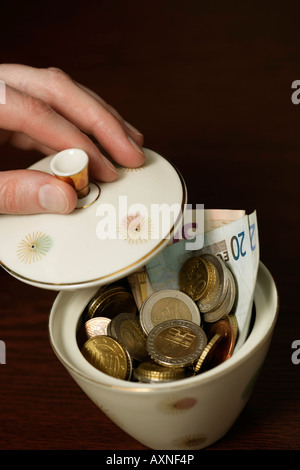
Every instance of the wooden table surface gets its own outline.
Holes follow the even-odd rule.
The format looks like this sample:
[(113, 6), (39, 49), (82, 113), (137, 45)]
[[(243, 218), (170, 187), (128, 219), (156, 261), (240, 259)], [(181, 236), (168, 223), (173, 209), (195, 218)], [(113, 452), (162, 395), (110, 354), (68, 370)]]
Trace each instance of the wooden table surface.
[[(144, 2), (125, 2), (88, 2), (70, 2), (68, 9), (59, 2), (32, 2), (14, 10), (8, 5), (1, 6), (1, 54), (3, 62), (21, 63), (39, 67), (56, 66), (62, 68), (75, 79), (94, 90), (144, 133), (146, 146), (162, 154), (175, 163), (183, 175), (188, 187), (190, 204), (203, 203), (206, 208), (257, 209), (262, 259), (274, 277), (280, 294), (280, 313), (269, 352), (256, 387), (246, 407), (228, 434), (206, 450), (234, 449), (300, 449), (299, 366), (292, 362), (292, 341), (300, 340), (299, 235), (300, 106), (291, 103), (292, 82), (300, 78), (299, 3), (290, 1), (284, 9), (281, 4), (240, 6), (238, 2), (216, 2), (180, 1)], [(85, 396), (54, 355), (48, 339), (48, 317), (56, 293), (26, 285), (0, 270), (0, 339), (6, 343), (6, 364), (0, 365), (0, 450), (30, 449), (145, 450), (143, 446), (120, 430)], [(1, 169), (24, 168), (41, 157), (37, 153), (16, 151), (3, 146), (1, 150)]]

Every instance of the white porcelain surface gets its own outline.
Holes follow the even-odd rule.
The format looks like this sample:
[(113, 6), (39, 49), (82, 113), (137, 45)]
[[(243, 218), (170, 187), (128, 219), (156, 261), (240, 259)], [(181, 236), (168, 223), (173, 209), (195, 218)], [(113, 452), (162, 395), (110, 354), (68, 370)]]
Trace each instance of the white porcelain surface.
[[(143, 166), (137, 169), (118, 168), (119, 176), (116, 181), (108, 183), (92, 182), (92, 189), (86, 200), (88, 207), (74, 210), (71, 214), (4, 215), (0, 215), (0, 264), (12, 275), (24, 282), (39, 287), (54, 290), (64, 290), (81, 288), (109, 283), (143, 266), (163, 248), (168, 242), (181, 219), (186, 200), (186, 190), (183, 180), (173, 166), (165, 159), (153, 151), (145, 149), (146, 160)], [(149, 216), (144, 222), (144, 230), (151, 229), (154, 235), (145, 240), (140, 233), (128, 230), (128, 226), (138, 212), (133, 206), (138, 204), (145, 208)], [(159, 206), (164, 204), (174, 209), (174, 217), (162, 227), (158, 228), (154, 218), (152, 209), (155, 204)], [(101, 234), (105, 231), (100, 222), (108, 218), (104, 208), (108, 207), (116, 209), (116, 229), (114, 238), (110, 236), (104, 240)], [(49, 156), (36, 163), (30, 168), (50, 173), (50, 163), (53, 156)], [(122, 237), (122, 229), (127, 234), (127, 238)], [(80, 199), (80, 204), (84, 205), (84, 199)], [(101, 226), (103, 230), (99, 236)], [(98, 185), (101, 191), (99, 196)]]
[(278, 299), (276, 287), (272, 277), (266, 267), (260, 262), (255, 295), (256, 319), (250, 335), (242, 347), (227, 361), (215, 368), (198, 376), (169, 383), (152, 385), (122, 381), (102, 373), (92, 366), (86, 361), (77, 347), (75, 333), (78, 320), (84, 308), (96, 289), (92, 288), (74, 292), (62, 292), (58, 294), (52, 309), (49, 321), (49, 329), (52, 346), (56, 355), (82, 389), (99, 408), (127, 433), (149, 448), (169, 450), (201, 449), (210, 445), (222, 437), (231, 427), (246, 404), (267, 353), (278, 313)]
[(83, 151), (79, 149), (67, 149), (55, 155), (51, 160), (50, 164), (50, 168), (53, 174), (59, 176), (64, 177), (74, 175), (80, 173), (88, 164), (88, 155)]

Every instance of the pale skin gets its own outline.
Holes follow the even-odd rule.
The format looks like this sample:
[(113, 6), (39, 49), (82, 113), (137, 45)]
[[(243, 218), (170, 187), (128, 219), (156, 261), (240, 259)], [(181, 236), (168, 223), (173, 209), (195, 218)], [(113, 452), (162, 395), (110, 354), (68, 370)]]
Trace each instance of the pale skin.
[[(80, 148), (88, 154), (90, 175), (97, 180), (108, 182), (114, 181), (118, 176), (115, 167), (102, 153), (89, 136), (93, 136), (114, 162), (129, 167), (140, 167), (145, 159), (142, 149), (143, 135), (121, 117), (117, 111), (91, 90), (76, 82), (64, 72), (56, 68), (39, 69), (19, 64), (0, 64), (0, 78), (5, 84), (5, 104), (0, 104), (0, 145), (7, 142), (21, 150), (38, 150), (44, 155), (51, 155), (68, 148)], [(6, 214), (69, 213), (76, 207), (77, 195), (72, 187), (49, 174), (33, 170), (22, 169), (0, 172), (0, 213)]]

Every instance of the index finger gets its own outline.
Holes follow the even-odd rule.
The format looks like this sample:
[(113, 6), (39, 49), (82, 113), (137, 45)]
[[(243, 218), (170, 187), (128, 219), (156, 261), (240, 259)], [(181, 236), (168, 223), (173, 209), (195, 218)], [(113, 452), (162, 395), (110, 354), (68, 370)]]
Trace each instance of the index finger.
[(58, 151), (73, 147), (79, 148), (85, 151), (89, 157), (89, 167), (91, 175), (98, 180), (107, 181), (113, 181), (117, 176), (117, 172), (113, 166), (101, 153), (95, 144), (73, 124), (57, 113), (48, 105), (39, 99), (27, 95), (9, 86), (6, 86), (6, 104), (1, 106), (0, 121), (0, 128), (12, 131), (17, 131), (25, 134), (43, 145)]
[(0, 77), (20, 90), (49, 104), (55, 111), (82, 131), (94, 136), (113, 159), (121, 165), (135, 167), (140, 166), (144, 161), (144, 155), (142, 150), (135, 140), (131, 138), (126, 131), (121, 118), (102, 100), (95, 97), (92, 93), (88, 93), (84, 87), (79, 86), (66, 74), (58, 69), (37, 69), (23, 65), (1, 64), (0, 69)]

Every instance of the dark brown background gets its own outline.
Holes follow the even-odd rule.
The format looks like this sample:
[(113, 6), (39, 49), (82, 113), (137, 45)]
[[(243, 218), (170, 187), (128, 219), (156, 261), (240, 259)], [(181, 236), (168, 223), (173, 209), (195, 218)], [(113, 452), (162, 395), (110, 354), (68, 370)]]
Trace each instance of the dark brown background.
[[(62, 68), (75, 79), (94, 90), (144, 133), (146, 146), (159, 152), (174, 162), (183, 174), (189, 190), (189, 203), (202, 203), (208, 208), (257, 209), (260, 234), (261, 258), (276, 279), (281, 301), (280, 314), (269, 353), (256, 388), (248, 404), (230, 432), (209, 449), (300, 449), (299, 367), (291, 362), (292, 342), (300, 338), (299, 305), (299, 214), (300, 108), (291, 102), (291, 82), (300, 78), (299, 5), (297, 1), (242, 5), (238, 2), (163, 1), (159, 2), (88, 1), (83, 2), (35, 2), (1, 6), (0, 50), (2, 62), (15, 62), (40, 67), (54, 66)], [(47, 327), (49, 312), (56, 294), (22, 284), (0, 270), (0, 338), (6, 342), (8, 364), (0, 366), (0, 449), (74, 449), (141, 450), (143, 446), (121, 431), (90, 402), (54, 356), (49, 343)], [(1, 151), (1, 169), (26, 167), (41, 156), (33, 153), (22, 153), (4, 147)]]

